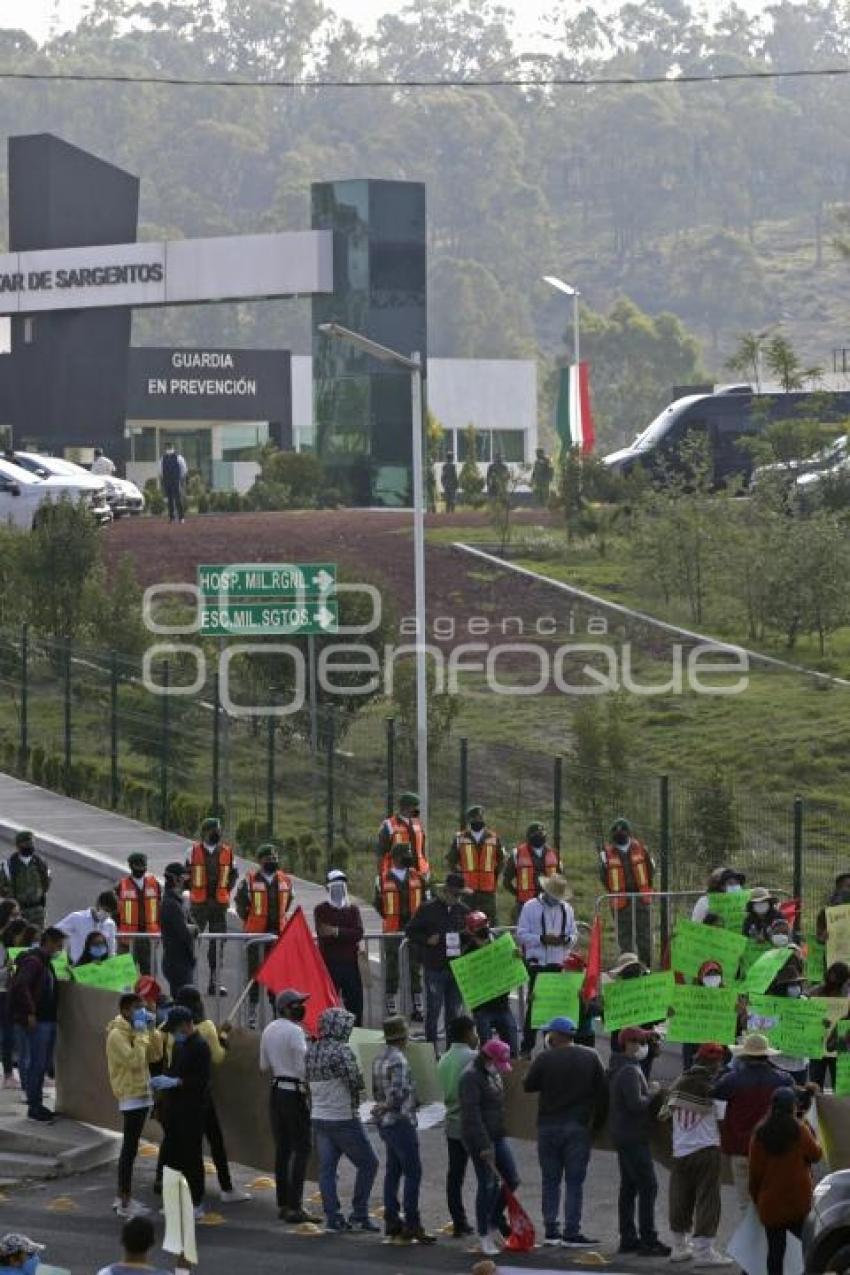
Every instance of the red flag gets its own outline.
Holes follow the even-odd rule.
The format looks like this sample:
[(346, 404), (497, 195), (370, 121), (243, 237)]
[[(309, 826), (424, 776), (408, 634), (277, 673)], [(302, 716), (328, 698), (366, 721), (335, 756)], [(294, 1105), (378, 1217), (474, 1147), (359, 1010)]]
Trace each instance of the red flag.
[(795, 899), (788, 899), (781, 902), (779, 906), (779, 911), (781, 915), (789, 924), (793, 930), (797, 928), (799, 919), (800, 901)]
[(582, 999), (586, 1003), (598, 997), (602, 967), (602, 918), (598, 913), (593, 921), (589, 943), (586, 974), (582, 989)]
[(302, 908), (298, 907), (288, 922), (283, 932), (256, 975), (254, 980), (276, 995), (288, 987), (309, 994), (304, 1022), (305, 1029), (312, 1034), (316, 1034), (319, 1016), (325, 1009), (341, 1005), (339, 995), (307, 924)]

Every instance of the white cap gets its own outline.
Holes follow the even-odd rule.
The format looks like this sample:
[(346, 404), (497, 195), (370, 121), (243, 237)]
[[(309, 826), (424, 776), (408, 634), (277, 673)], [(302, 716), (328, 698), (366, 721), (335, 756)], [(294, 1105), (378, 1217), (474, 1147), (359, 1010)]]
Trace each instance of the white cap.
[(347, 883), (348, 879), (347, 875), (342, 870), (332, 869), (327, 872), (326, 879), (326, 884), (330, 885), (335, 882), (343, 882)]

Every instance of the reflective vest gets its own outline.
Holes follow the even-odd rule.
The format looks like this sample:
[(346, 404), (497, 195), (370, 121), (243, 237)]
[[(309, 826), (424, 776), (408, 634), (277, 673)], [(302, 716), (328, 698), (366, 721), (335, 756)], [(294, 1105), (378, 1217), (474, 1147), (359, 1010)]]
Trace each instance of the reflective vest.
[[(536, 860), (531, 847), (527, 843), (523, 843), (516, 849), (516, 896), (518, 903), (522, 904), (537, 897), (538, 891), (537, 876), (535, 869)], [(544, 852), (540, 875), (553, 876), (557, 874), (560, 868), (560, 858), (557, 850), (547, 846)]]
[(487, 832), (479, 844), (468, 832), (462, 831), (457, 836), (457, 846), (460, 870), (463, 874), (466, 886), (476, 892), (483, 893), (495, 893), (497, 886), (497, 872), (500, 856), (500, 843), (495, 833)]
[[(398, 933), (401, 928), (402, 907), (401, 886), (396, 877), (389, 872), (383, 872), (381, 882), (381, 906), (384, 933)], [(408, 919), (421, 907), (424, 896), (424, 886), (420, 874), (411, 869), (408, 873), (407, 887), (408, 895)]]
[(424, 853), (425, 841), (425, 834), (421, 821), (417, 818), (412, 819), (409, 823), (399, 816), (394, 814), (387, 819), (385, 826), (390, 831), (390, 845), (388, 853), (389, 861), (392, 862), (392, 849), (399, 844), (410, 845), (414, 858), (414, 864), (418, 872), (425, 876), (430, 876), (430, 865)]
[[(249, 910), (244, 923), (244, 931), (250, 933), (269, 933), (270, 894), (268, 882), (260, 872), (247, 874), (247, 881), (249, 897)], [(278, 888), (278, 919), (277, 924), (278, 932), (282, 932), (286, 923), (286, 916), (292, 896), (292, 885), (291, 878), (279, 869), (274, 875)]]
[[(643, 895), (653, 894), (651, 879), (652, 867), (647, 851), (641, 842), (632, 838), (629, 845), (628, 856), (637, 889)], [(623, 895), (627, 891), (625, 871), (621, 854), (612, 844), (606, 844), (604, 849), (606, 870), (606, 892), (611, 895)], [(620, 910), (628, 906), (631, 901), (627, 896), (609, 900), (613, 909)], [(642, 901), (647, 904), (650, 900), (646, 898)]]
[(131, 876), (127, 876), (120, 881), (118, 892), (119, 902), (118, 929), (119, 933), (143, 932), (156, 934), (160, 932), (161, 887), (153, 874), (146, 874), (140, 891)]
[[(207, 853), (202, 843), (195, 843), (192, 847), (190, 859), (191, 878), (190, 891), (190, 902), (194, 904), (206, 903), (208, 899)], [(215, 891), (215, 902), (226, 907), (230, 901), (229, 881), (233, 864), (233, 849), (228, 845), (223, 843), (218, 846), (218, 878)]]

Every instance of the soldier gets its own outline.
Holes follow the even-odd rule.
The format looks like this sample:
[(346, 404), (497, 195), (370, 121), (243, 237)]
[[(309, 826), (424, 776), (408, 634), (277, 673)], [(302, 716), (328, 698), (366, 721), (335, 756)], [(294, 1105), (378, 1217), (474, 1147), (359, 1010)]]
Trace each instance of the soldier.
[(417, 871), (426, 881), (430, 876), (430, 866), (425, 854), (426, 835), (420, 819), (420, 800), (418, 794), (406, 792), (400, 795), (398, 813), (388, 817), (381, 826), (378, 836), (378, 852), (381, 863), (380, 872), (388, 871), (392, 866), (391, 851), (396, 844), (404, 844), (412, 850)]
[[(610, 829), (609, 838), (600, 854), (600, 877), (607, 893), (612, 896), (611, 905), (616, 922), (618, 943), (621, 950), (635, 950), (644, 964), (651, 966), (650, 900), (653, 894), (653, 879), (656, 865), (641, 841), (632, 835), (629, 822), (621, 817), (616, 820)], [(630, 895), (643, 895), (639, 901), (628, 897)]]
[[(201, 822), (200, 840), (191, 846), (186, 865), (190, 875), (190, 894), (191, 916), (200, 934), (209, 929), (210, 934), (227, 932), (227, 914), (231, 895), (238, 878), (232, 846), (222, 841), (222, 825), (218, 818), (210, 817)], [(208, 995), (227, 995), (227, 988), (217, 985), (216, 974), (220, 945), (211, 940), (208, 951), (209, 974)]]
[(442, 467), (441, 480), (446, 513), (455, 513), (458, 484), (458, 475), (453, 452), (447, 452), (445, 461)]
[(28, 830), (22, 830), (15, 834), (15, 850), (0, 867), (0, 896), (14, 899), (18, 903), (23, 919), (42, 930), (45, 924), (47, 895), (51, 881), (51, 874), (45, 859), (35, 851), (33, 833)]
[(546, 828), (540, 821), (528, 824), (525, 842), (516, 847), (508, 859), (504, 871), (504, 885), (506, 890), (515, 897), (516, 903), (514, 920), (515, 924), (524, 903), (539, 896), (541, 878), (553, 876), (561, 872), (560, 854), (556, 849), (547, 845)]
[(152, 971), (152, 937), (160, 935), (160, 919), (162, 895), (162, 888), (156, 876), (147, 872), (148, 859), (142, 852), (133, 852), (128, 857), (129, 875), (121, 878), (116, 887), (118, 902), (118, 934), (142, 933), (150, 935), (151, 939), (141, 938), (121, 943), (122, 951), (130, 951), (141, 973), (147, 975)]
[(531, 483), (535, 502), (538, 506), (545, 507), (548, 503), (552, 480), (554, 475), (553, 464), (543, 448), (537, 448), (535, 461), (532, 470)]
[[(249, 871), (239, 886), (235, 896), (235, 909), (242, 920), (245, 934), (282, 934), (293, 899), (292, 879), (280, 869), (277, 847), (267, 843), (257, 850), (258, 869)], [(253, 977), (261, 966), (268, 952), (268, 944), (249, 943), (247, 952), (249, 977)], [(257, 1025), (257, 1007), (259, 1002), (260, 986), (254, 982), (249, 993), (249, 1027), (254, 1030)]]
[(491, 925), (497, 925), (497, 892), (499, 876), (504, 864), (504, 851), (498, 835), (486, 826), (484, 811), (482, 805), (473, 805), (466, 811), (466, 826), (457, 833), (447, 855), (447, 863), (452, 870), (462, 873), (466, 887), (473, 892), (466, 901), (471, 912), (481, 911), (485, 913)]
[[(427, 881), (415, 867), (413, 854), (409, 845), (397, 842), (389, 857), (390, 866), (386, 869), (383, 864), (375, 883), (374, 906), (381, 916), (384, 935), (399, 936), (384, 944), (384, 973), (387, 1016), (394, 1017), (397, 1012), (397, 996), (399, 985), (399, 949), (406, 925), (428, 895)], [(410, 975), (414, 1009), (411, 1019), (416, 1022), (424, 1022), (421, 973), (421, 963), (410, 951)]]
[(486, 490), (488, 498), (492, 501), (503, 499), (507, 493), (510, 473), (503, 459), (501, 451), (497, 451), (486, 472)]

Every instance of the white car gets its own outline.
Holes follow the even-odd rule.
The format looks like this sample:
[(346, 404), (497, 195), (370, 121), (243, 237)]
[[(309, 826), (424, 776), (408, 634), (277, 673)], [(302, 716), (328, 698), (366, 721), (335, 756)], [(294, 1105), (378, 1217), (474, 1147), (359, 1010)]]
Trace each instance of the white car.
[(137, 516), (143, 513), (145, 508), (145, 496), (135, 483), (127, 479), (114, 476), (102, 476), (106, 486), (106, 495), (115, 519), (125, 515)]
[(90, 501), (94, 517), (100, 523), (111, 522), (113, 515), (109, 503), (106, 483), (103, 478), (93, 475), (82, 467), (62, 458), (26, 451), (14, 451), (14, 464), (41, 479), (48, 485), (63, 490), (75, 488), (78, 495), (87, 494)]
[[(36, 525), (41, 509), (47, 504), (65, 498), (74, 501), (84, 498), (90, 502), (93, 514), (97, 517), (96, 494), (89, 489), (81, 487), (73, 478), (43, 478), (11, 461), (0, 459), (0, 522), (25, 530), (30, 530)], [(106, 519), (112, 518), (107, 508)]]

